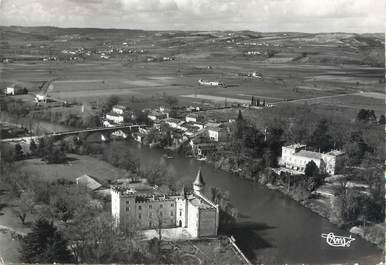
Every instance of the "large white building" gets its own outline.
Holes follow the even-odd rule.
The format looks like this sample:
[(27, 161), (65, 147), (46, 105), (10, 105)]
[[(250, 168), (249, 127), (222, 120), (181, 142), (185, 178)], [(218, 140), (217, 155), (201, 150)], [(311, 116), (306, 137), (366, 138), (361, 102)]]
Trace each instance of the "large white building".
[(122, 115), (126, 112), (128, 108), (126, 106), (120, 105), (116, 105), (112, 107), (112, 113), (119, 114), (117, 115)]
[(124, 116), (119, 114), (111, 113), (107, 113), (105, 117), (106, 120), (111, 122), (115, 124), (122, 124), (124, 121)]
[(143, 230), (163, 228), (175, 228), (182, 229), (190, 234), (192, 238), (217, 236), (217, 232), (219, 223), (219, 207), (208, 199), (202, 193), (205, 187), (205, 184), (200, 169), (193, 184), (193, 192), (187, 192), (184, 188), (180, 194), (163, 194), (152, 191), (148, 188), (134, 187), (112, 186), (111, 193), (112, 204), (111, 202), (112, 215), (116, 221), (116, 225), (123, 229), (127, 227), (133, 227)]
[(298, 144), (294, 144), (289, 146), (282, 146), (282, 155), (281, 159), (280, 164), (287, 168), (291, 169), (300, 173), (304, 173), (306, 165), (311, 161), (315, 163), (322, 172), (325, 172), (331, 175), (337, 174), (343, 165), (344, 154), (342, 151), (334, 150), (327, 153), (322, 153), (311, 151), (306, 150), (306, 145)]

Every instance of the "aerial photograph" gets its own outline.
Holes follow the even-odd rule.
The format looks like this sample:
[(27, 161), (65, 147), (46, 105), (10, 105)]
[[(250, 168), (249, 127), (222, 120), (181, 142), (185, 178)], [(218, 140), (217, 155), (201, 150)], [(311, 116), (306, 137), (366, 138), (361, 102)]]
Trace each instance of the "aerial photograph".
[(385, 28), (385, 2), (376, 0), (0, 0), (0, 264), (40, 263), (45, 264), (171, 264), (207, 265), (218, 264), (384, 264), (385, 254)]

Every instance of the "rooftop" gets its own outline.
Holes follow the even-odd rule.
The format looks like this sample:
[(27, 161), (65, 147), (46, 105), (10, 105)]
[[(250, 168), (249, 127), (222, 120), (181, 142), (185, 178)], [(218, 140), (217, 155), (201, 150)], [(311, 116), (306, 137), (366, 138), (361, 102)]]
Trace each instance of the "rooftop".
[(115, 108), (124, 110), (128, 107), (121, 105), (116, 105), (112, 107)]
[(206, 202), (206, 201), (199, 198), (193, 195), (189, 195), (191, 196), (188, 196), (188, 201), (194, 206), (203, 209), (207, 209), (214, 208), (213, 206)]
[(193, 185), (200, 186), (204, 186), (205, 184), (205, 183), (202, 176), (201, 169), (200, 167), (197, 173), (195, 181), (194, 180)]
[(103, 186), (95, 177), (90, 176), (86, 174), (85, 174), (77, 178), (76, 179), (76, 183), (79, 184), (87, 186), (89, 189), (94, 190), (95, 190)]
[(110, 112), (105, 115), (107, 116), (112, 116), (117, 117), (121, 117), (122, 115), (111, 112)]
[(321, 159), (322, 155), (322, 153), (315, 152), (311, 151), (304, 150), (300, 150), (300, 151), (294, 154), (294, 156), (298, 156), (310, 158), (315, 159)]
[(183, 121), (178, 119), (172, 118), (170, 118), (165, 121), (171, 123), (176, 123), (177, 124), (183, 122), (185, 121)]
[(345, 153), (343, 151), (337, 150), (331, 150), (330, 152), (326, 153), (327, 155), (336, 156), (342, 155)]
[(294, 144), (286, 146), (284, 147), (289, 148), (296, 149), (300, 148), (304, 148), (307, 146), (305, 144), (301, 144), (297, 143), (295, 144)]
[(210, 126), (209, 125), (208, 130), (212, 131), (221, 132), (219, 131), (224, 131), (227, 129), (221, 126), (214, 127)]

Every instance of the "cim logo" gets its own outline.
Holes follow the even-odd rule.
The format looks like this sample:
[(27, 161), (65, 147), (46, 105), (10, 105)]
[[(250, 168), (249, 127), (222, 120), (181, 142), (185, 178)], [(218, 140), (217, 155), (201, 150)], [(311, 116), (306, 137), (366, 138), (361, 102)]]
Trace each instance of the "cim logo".
[(351, 242), (355, 240), (351, 235), (349, 237), (339, 236), (335, 235), (335, 234), (331, 232), (327, 234), (321, 234), (322, 239), (323, 238), (326, 238), (326, 243), (331, 246), (334, 247), (350, 247)]

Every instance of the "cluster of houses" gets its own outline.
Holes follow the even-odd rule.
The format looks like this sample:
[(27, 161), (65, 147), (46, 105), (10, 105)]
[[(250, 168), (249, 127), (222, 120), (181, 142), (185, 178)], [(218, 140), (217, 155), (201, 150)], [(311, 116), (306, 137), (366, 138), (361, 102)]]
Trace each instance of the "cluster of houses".
[(138, 49), (130, 49), (128, 46), (127, 42), (123, 42), (122, 45), (116, 45), (114, 46), (110, 44), (104, 43), (103, 47), (100, 48), (95, 51), (93, 51), (86, 49), (82, 47), (78, 48), (65, 49), (60, 52), (63, 54), (69, 56), (69, 60), (71, 61), (78, 60), (82, 58), (93, 56), (96, 56), (101, 59), (110, 59), (111, 56), (115, 54), (130, 54), (134, 53), (143, 54), (145, 51), (142, 49), (136, 50)]
[[(178, 112), (179, 118), (171, 117), (171, 109), (168, 108), (162, 107), (151, 109), (143, 109), (142, 111), (147, 118), (151, 123), (151, 125), (139, 127), (137, 131), (131, 133), (132, 138), (139, 143), (146, 144), (153, 146), (160, 144), (161, 139), (168, 137), (167, 147), (171, 149), (176, 149), (184, 143), (189, 143), (192, 149), (192, 155), (196, 156), (201, 159), (205, 159), (205, 155), (210, 151), (216, 150), (217, 143), (225, 142), (229, 139), (230, 133), (230, 124), (234, 120), (230, 120), (219, 122), (205, 119), (200, 113), (200, 107), (189, 106)], [(103, 127), (114, 127), (132, 124), (136, 117), (134, 113), (128, 107), (120, 105), (116, 105), (112, 107), (111, 111), (105, 114), (102, 120)], [(124, 138), (128, 138), (128, 134), (116, 135)]]
[(176, 148), (187, 142), (189, 143), (192, 149), (192, 155), (204, 160), (207, 152), (215, 150), (215, 149), (219, 142), (224, 142), (229, 139), (230, 131), (229, 123), (233, 121), (217, 122), (206, 120), (197, 110), (197, 108), (189, 107), (185, 110), (192, 110), (180, 118), (171, 118), (167, 109), (160, 107), (162, 108), (153, 110), (148, 113), (148, 118), (153, 121), (153, 126), (150, 128), (140, 128), (139, 132), (133, 134), (134, 139), (144, 144), (144, 140), (149, 133), (155, 131), (160, 134), (165, 133), (165, 126), (170, 133), (171, 138), (171, 148)]

